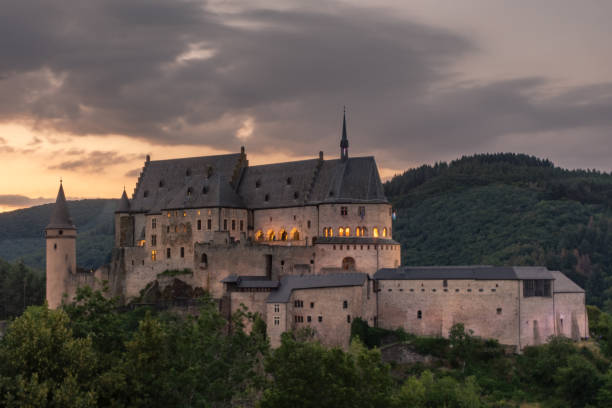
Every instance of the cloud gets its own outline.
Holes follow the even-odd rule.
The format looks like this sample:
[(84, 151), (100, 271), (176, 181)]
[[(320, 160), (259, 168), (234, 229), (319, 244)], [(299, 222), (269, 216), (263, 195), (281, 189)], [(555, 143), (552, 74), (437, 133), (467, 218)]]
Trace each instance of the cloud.
[(7, 143), (5, 139), (1, 137), (0, 138), (0, 145), (3, 145)]
[(0, 195), (0, 206), (9, 207), (26, 207), (44, 204), (54, 202), (54, 198), (42, 198), (44, 197), (32, 198), (21, 195)]
[(134, 177), (138, 177), (140, 174), (142, 170), (141, 168), (137, 168), (129, 171), (125, 173), (125, 177), (133, 178)]
[[(0, 82), (0, 121), (28, 118), (32, 126), (79, 135), (121, 134), (161, 144), (198, 144), (235, 151), (245, 142), (248, 152), (263, 154), (272, 149), (299, 155), (338, 150), (342, 105), (348, 105), (350, 153), (375, 154), (388, 168), (402, 168), (406, 162), (437, 160), (509, 145), (500, 142), (512, 135), (532, 134), (523, 147), (528, 152), (542, 145), (541, 133), (560, 132), (555, 144), (548, 146), (551, 156), (570, 138), (581, 137), (587, 146), (597, 135), (612, 128), (612, 83), (566, 88), (546, 77), (491, 80), (487, 83), (467, 82), (453, 70), (457, 62), (479, 53), (479, 45), (465, 35), (410, 20), (376, 9), (360, 8), (341, 2), (298, 4), (278, 10), (246, 8), (237, 2), (224, 10), (215, 9), (207, 2), (192, 0), (102, 0), (85, 4), (76, 0), (41, 1), (27, 0), (5, 4), (0, 18), (1, 76), (10, 78)], [(54, 169), (94, 172), (127, 159), (116, 152), (97, 152), (50, 166)], [(592, 162), (594, 151), (583, 150), (583, 163)]]
[(138, 155), (123, 155), (114, 151), (93, 151), (82, 155), (82, 156), (76, 159), (64, 161), (47, 167), (51, 170), (57, 170), (80, 171), (94, 173), (103, 172), (108, 167), (128, 162), (139, 157)]

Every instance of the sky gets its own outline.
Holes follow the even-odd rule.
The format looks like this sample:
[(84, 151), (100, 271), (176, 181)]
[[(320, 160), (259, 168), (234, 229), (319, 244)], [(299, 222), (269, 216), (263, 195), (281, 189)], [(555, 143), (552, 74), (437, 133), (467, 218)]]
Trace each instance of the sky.
[(489, 152), (518, 152), (548, 158), (561, 167), (612, 170), (612, 48), (609, 43), (612, 33), (612, 1), (541, 0), (534, 2), (475, 0), (278, 1), (184, 0), (98, 0), (90, 3), (77, 0), (24, 0), (3, 2), (0, 21), (0, 212), (53, 201), (61, 178), (69, 198), (119, 197), (124, 187), (131, 195), (147, 153), (152, 160), (238, 152), (244, 145), (251, 165), (316, 157), (321, 149), (327, 158), (338, 156), (343, 109), (346, 105), (350, 155), (375, 155), (383, 179), (420, 164), (448, 161), (469, 154)]

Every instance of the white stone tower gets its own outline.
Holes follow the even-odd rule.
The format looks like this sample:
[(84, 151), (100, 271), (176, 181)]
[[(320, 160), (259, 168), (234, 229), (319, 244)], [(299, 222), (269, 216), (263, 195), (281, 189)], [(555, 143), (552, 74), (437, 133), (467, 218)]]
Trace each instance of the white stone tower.
[(53, 212), (49, 223), (45, 230), (46, 244), (46, 298), (49, 308), (55, 309), (61, 305), (63, 295), (68, 292), (70, 285), (72, 275), (76, 273), (76, 239), (77, 231), (70, 217), (62, 184), (60, 181), (60, 186)]

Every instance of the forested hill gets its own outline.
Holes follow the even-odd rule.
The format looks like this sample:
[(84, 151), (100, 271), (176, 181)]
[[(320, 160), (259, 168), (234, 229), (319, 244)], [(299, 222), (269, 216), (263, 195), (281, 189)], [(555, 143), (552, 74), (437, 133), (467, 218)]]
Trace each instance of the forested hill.
[[(45, 253), (44, 230), (49, 221), (54, 204), (48, 204), (0, 214), (0, 258), (9, 261), (22, 260), (27, 265), (42, 270), (45, 264)], [(108, 199), (89, 199), (77, 201), (68, 201), (68, 207), (73, 221), (78, 228), (77, 245), (77, 264), (85, 268), (95, 268), (109, 261), (114, 238), (114, 229), (113, 216), (116, 206), (116, 200)]]
[(587, 302), (612, 309), (612, 175), (592, 170), (567, 170), (556, 167), (549, 161), (525, 155), (508, 153), (504, 154), (484, 154), (465, 157), (449, 163), (438, 163), (433, 166), (426, 165), (409, 170), (385, 183), (385, 192), (397, 212), (393, 235), (402, 245), (403, 264), (411, 265), (482, 264), (505, 265), (544, 265), (564, 272), (587, 290)]

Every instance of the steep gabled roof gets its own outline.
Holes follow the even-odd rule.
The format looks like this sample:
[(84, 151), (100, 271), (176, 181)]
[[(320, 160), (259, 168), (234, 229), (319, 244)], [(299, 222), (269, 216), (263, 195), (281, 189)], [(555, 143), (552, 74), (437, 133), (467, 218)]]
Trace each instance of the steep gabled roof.
[(130, 210), (130, 203), (126, 193), (125, 188), (118, 204), (116, 212), (119, 213), (128, 213)]
[(553, 276), (555, 280), (554, 285), (554, 293), (585, 293), (584, 289), (581, 288), (560, 271), (552, 271)]
[(241, 154), (222, 155), (153, 161), (146, 162), (137, 184), (132, 200), (131, 207), (132, 212), (159, 212), (166, 209), (216, 207), (240, 207), (245, 206), (236, 193), (231, 183), (237, 172), (241, 171)]
[(46, 229), (76, 229), (71, 218), (69, 213), (65, 196), (62, 184), (60, 182), (60, 186), (49, 224), (47, 225)]

